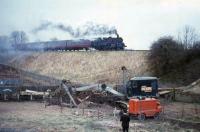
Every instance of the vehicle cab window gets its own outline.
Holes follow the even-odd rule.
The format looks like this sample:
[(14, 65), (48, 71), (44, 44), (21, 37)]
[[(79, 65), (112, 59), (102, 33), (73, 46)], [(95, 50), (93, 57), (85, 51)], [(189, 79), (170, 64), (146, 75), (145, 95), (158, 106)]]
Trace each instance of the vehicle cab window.
[(135, 89), (136, 87), (137, 89), (137, 82), (136, 81), (132, 81), (131, 86), (131, 87)]

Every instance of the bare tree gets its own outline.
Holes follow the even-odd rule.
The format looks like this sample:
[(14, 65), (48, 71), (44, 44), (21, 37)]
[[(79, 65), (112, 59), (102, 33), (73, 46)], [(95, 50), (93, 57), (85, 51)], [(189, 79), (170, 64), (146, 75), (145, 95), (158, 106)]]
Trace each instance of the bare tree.
[(178, 41), (183, 45), (184, 45), (185, 48), (189, 48), (192, 47), (195, 42), (199, 40), (197, 40), (198, 36), (196, 32), (194, 27), (186, 25), (183, 29), (183, 30), (178, 33)]
[(14, 44), (20, 43), (24, 43), (28, 41), (28, 37), (24, 31), (13, 31), (10, 36), (11, 40), (11, 43)]
[(0, 50), (6, 50), (10, 48), (9, 41), (9, 37), (7, 36), (0, 36)]

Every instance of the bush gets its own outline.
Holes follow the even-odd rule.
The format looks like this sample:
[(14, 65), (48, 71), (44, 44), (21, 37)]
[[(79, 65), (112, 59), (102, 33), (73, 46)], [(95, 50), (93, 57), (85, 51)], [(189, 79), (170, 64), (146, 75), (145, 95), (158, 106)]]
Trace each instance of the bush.
[(162, 37), (153, 43), (150, 50), (149, 58), (150, 66), (152, 69), (154, 74), (160, 76), (162, 76), (168, 74), (173, 71), (176, 66), (179, 65), (179, 64), (177, 60), (181, 61), (184, 50), (184, 48), (180, 45), (171, 37)]
[(175, 82), (179, 84), (188, 84), (197, 79), (200, 78), (200, 42), (197, 42), (189, 48), (185, 48), (184, 44), (180, 43), (172, 38), (173, 37), (162, 37), (153, 43), (150, 49), (150, 52), (148, 60), (149, 60), (149, 64), (153, 74), (158, 77), (159, 77), (163, 80), (170, 82)]

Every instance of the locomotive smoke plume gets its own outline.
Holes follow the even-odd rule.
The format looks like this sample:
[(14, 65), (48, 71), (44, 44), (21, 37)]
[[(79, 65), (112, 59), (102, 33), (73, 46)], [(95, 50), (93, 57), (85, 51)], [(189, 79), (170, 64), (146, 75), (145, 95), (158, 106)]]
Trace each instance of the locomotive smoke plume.
[(43, 30), (47, 30), (50, 25), (51, 27), (52, 23), (47, 21), (48, 22), (43, 23), (39, 26), (31, 31), (33, 32), (31, 33), (36, 33)]
[(38, 32), (47, 30), (52, 29), (57, 29), (64, 32), (68, 33), (71, 37), (75, 38), (79, 38), (89, 36), (108, 35), (114, 35), (118, 36), (118, 35), (117, 31), (115, 27), (110, 27), (106, 25), (102, 24), (95, 24), (91, 22), (89, 22), (80, 27), (74, 28), (70, 25), (59, 24), (55, 24), (51, 22), (47, 21), (48, 22), (43, 23), (39, 26), (32, 30), (32, 33), (37, 34)]

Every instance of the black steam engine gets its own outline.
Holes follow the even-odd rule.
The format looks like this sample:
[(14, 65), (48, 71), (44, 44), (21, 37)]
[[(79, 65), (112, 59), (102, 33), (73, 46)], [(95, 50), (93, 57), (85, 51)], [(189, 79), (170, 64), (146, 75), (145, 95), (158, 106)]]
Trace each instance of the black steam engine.
[(102, 51), (109, 50), (124, 50), (125, 46), (126, 47), (124, 43), (123, 44), (123, 39), (120, 37), (112, 38), (114, 37), (110, 37), (106, 38), (100, 38), (93, 40), (80, 39), (78, 40), (62, 40), (56, 41), (38, 42), (29, 43), (19, 44), (14, 44), (13, 47), (18, 50), (22, 50), (24, 51), (28, 50), (33, 51), (49, 51), (66, 50), (85, 50), (94, 49)]
[(126, 47), (124, 43), (123, 44), (123, 39), (120, 37), (115, 38), (110, 37), (106, 38), (99, 38), (93, 41), (92, 40), (91, 47), (97, 50), (124, 50), (124, 47)]

